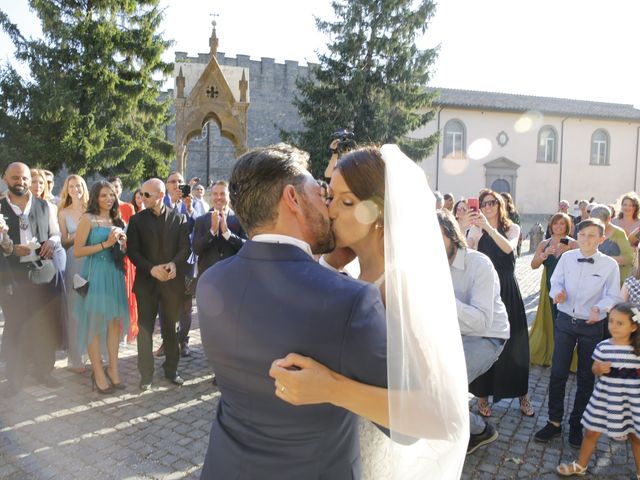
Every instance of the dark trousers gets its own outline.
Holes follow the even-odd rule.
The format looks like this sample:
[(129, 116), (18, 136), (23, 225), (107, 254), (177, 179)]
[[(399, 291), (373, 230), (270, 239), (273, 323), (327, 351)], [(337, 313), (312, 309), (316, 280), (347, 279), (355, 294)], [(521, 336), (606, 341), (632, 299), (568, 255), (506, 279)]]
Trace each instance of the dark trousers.
[[(193, 297), (189, 295), (184, 295), (183, 297), (178, 327), (177, 332), (179, 344), (187, 344), (189, 339), (189, 334), (192, 322), (192, 311)], [(193, 277), (194, 273), (194, 264), (187, 264), (187, 276)]]
[(141, 375), (142, 383), (151, 383), (154, 370), (154, 361), (152, 343), (152, 337), (158, 312), (162, 309), (163, 315), (161, 321), (161, 332), (165, 353), (165, 361), (163, 365), (165, 376), (172, 377), (176, 375), (179, 358), (179, 351), (176, 332), (176, 324), (179, 318), (182, 301), (182, 295), (168, 289), (159, 289), (151, 294), (138, 294), (137, 299), (139, 332), (137, 338), (138, 360), (138, 368)]
[(15, 280), (13, 294), (4, 298), (3, 307), (5, 322), (3, 345), (6, 355), (6, 376), (10, 384), (16, 387), (22, 386), (29, 362), (33, 365), (35, 376), (50, 373), (54, 366), (55, 360), (55, 350), (59, 340), (59, 329), (60, 299), (55, 287), (56, 278), (49, 284), (38, 285), (34, 284), (26, 277), (26, 272), (16, 272), (14, 276)]
[(597, 344), (603, 339), (603, 321), (590, 325), (580, 319), (574, 319), (568, 315), (559, 311), (554, 327), (554, 344), (549, 391), (549, 420), (561, 423), (564, 415), (564, 404), (566, 384), (574, 349), (577, 343), (578, 362), (577, 373), (577, 386), (573, 408), (569, 420), (569, 426), (579, 429), (582, 416), (592, 392), (594, 385), (594, 376), (591, 370), (593, 352)]

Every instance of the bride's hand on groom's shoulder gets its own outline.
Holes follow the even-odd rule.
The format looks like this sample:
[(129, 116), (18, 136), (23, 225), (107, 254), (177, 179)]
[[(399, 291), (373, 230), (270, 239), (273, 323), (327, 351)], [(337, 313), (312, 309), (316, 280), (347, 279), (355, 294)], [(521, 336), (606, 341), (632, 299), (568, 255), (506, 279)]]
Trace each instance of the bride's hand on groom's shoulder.
[(277, 397), (293, 405), (306, 405), (324, 403), (334, 403), (334, 395), (337, 390), (337, 385), (340, 375), (334, 372), (311, 358), (290, 352), (284, 359), (276, 359), (272, 364), (268, 374), (275, 380), (275, 393)]

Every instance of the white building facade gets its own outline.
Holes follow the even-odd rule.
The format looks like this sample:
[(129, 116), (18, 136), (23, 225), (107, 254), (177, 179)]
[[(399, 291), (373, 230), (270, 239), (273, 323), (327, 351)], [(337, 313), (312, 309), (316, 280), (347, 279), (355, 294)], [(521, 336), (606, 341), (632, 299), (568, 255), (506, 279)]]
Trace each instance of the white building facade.
[(440, 141), (436, 150), (421, 163), (429, 179), (430, 187), (443, 193), (450, 192), (457, 198), (477, 196), (480, 189), (488, 187), (500, 192), (511, 192), (520, 213), (537, 214), (554, 212), (560, 199), (573, 200), (594, 198), (599, 203), (614, 203), (625, 191), (638, 191), (639, 173), (640, 110), (628, 105), (439, 88), (440, 96), (434, 104), (436, 115), (433, 121), (411, 135), (418, 138), (440, 131)]

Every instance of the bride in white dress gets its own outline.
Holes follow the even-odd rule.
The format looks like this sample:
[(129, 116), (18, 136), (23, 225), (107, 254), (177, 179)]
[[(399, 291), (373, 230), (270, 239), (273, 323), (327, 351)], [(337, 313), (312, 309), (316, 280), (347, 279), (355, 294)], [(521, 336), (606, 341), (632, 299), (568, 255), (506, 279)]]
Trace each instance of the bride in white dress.
[[(285, 401), (297, 405), (329, 402), (361, 415), (360, 437), (363, 478), (369, 480), (439, 478), (460, 478), (469, 436), (466, 370), (447, 258), (435, 213), (434, 200), (423, 171), (394, 145), (385, 145), (381, 149), (365, 148), (351, 152), (340, 159), (332, 176), (329, 210), (338, 248), (334, 259), (345, 258), (343, 247), (351, 248), (360, 263), (359, 279), (379, 286), (387, 311), (387, 343), (388, 390), (358, 383), (329, 370), (311, 359), (293, 353), (275, 362), (270, 373), (276, 380), (276, 394)], [(386, 436), (368, 420), (390, 429), (390, 437)], [(338, 268), (331, 257), (327, 262)], [(293, 364), (301, 370), (288, 370)]]

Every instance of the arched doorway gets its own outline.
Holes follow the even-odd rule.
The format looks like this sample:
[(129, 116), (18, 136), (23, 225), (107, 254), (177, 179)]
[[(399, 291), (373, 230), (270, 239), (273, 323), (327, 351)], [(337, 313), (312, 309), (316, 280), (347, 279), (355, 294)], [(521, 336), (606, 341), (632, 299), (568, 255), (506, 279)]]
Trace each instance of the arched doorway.
[(510, 193), (515, 202), (517, 190), (516, 179), (517, 181), (517, 171), (520, 165), (504, 157), (500, 157), (489, 162), (485, 163), (485, 186), (499, 193), (504, 192)]

